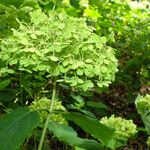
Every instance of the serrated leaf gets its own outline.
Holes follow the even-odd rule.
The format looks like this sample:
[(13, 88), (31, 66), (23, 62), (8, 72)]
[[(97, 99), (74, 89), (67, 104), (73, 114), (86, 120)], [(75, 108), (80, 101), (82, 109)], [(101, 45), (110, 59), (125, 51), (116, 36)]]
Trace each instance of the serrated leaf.
[(74, 121), (72, 122), (76, 123), (79, 126), (86, 132), (90, 134), (94, 137), (100, 140), (103, 144), (107, 144), (111, 138), (114, 134), (114, 129), (110, 128), (106, 126), (105, 126), (99, 122), (100, 121), (96, 119), (83, 114), (74, 112), (69, 112), (71, 113), (66, 113), (62, 115), (66, 118), (66, 120)]
[(36, 112), (30, 111), (26, 108), (20, 108), (14, 111), (10, 114), (6, 114), (4, 117), (0, 118), (0, 150), (14, 150), (18, 149), (23, 142), (24, 142), (25, 138), (27, 138), (31, 133), (36, 126), (37, 128), (37, 126), (39, 122), (38, 113)]
[(103, 149), (102, 145), (94, 140), (84, 139), (81, 138), (77, 136), (77, 135), (76, 131), (72, 128), (71, 127), (56, 123), (57, 122), (50, 122), (48, 125), (48, 130), (52, 132), (53, 132), (54, 135), (60, 140), (71, 146), (77, 146), (83, 148), (87, 150), (92, 150), (90, 149), (98, 150)]

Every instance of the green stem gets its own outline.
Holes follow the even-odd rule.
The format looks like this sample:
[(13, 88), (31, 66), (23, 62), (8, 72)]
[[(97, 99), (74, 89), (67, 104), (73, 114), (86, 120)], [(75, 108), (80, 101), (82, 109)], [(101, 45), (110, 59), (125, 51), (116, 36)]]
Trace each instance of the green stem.
[(53, 106), (56, 94), (56, 80), (54, 80), (53, 87), (53, 89), (51, 101), (49, 110), (49, 114), (48, 115), (43, 129), (42, 134), (38, 148), (38, 150), (42, 150), (42, 146), (44, 141), (44, 139), (48, 125), (52, 111), (53, 111)]

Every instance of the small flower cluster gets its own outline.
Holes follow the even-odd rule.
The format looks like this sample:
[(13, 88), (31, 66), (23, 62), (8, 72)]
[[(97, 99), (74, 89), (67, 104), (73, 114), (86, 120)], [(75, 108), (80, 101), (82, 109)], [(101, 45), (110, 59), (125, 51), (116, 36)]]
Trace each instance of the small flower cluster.
[(104, 117), (99, 121), (103, 124), (110, 127), (115, 128), (115, 132), (114, 137), (116, 140), (119, 139), (123, 139), (127, 140), (127, 139), (132, 137), (137, 133), (136, 126), (133, 122), (132, 120), (127, 120), (121, 117), (115, 117), (113, 114), (111, 117), (107, 118), (108, 117)]
[[(43, 98), (35, 101), (33, 101), (33, 103), (29, 106), (30, 110), (34, 111), (38, 111), (39, 113), (40, 118), (40, 122), (42, 123), (46, 120), (48, 113), (51, 101), (49, 100), (51, 99)], [(67, 120), (66, 122), (65, 118), (63, 118), (60, 112), (61, 111), (63, 112), (67, 110), (62, 106), (62, 105), (60, 101), (55, 101), (54, 104), (53, 109), (53, 113), (51, 115), (50, 120), (55, 121), (61, 124), (67, 124)], [(59, 111), (59, 113), (56, 112)]]

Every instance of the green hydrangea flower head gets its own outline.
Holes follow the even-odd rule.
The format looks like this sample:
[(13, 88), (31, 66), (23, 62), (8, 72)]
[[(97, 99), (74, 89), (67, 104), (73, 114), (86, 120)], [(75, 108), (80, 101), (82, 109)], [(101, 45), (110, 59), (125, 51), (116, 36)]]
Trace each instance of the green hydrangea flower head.
[(150, 111), (150, 95), (148, 94), (144, 96), (140, 96), (140, 95), (136, 98), (135, 103), (139, 114), (143, 115), (147, 115)]
[[(30, 110), (34, 111), (38, 111), (40, 118), (40, 123), (44, 123), (48, 115), (49, 109), (49, 107), (51, 100), (46, 98), (41, 98), (41, 99), (33, 101), (31, 105), (29, 106)], [(53, 109), (53, 113), (51, 115), (50, 119), (53, 121), (55, 121), (61, 124), (67, 124), (67, 120), (66, 122), (65, 118), (63, 118), (60, 112), (62, 111), (62, 112), (66, 111), (65, 107), (63, 107), (60, 101), (55, 100), (54, 103)], [(59, 113), (56, 112), (59, 111)]]
[(109, 117), (104, 117), (99, 121), (103, 124), (110, 127), (115, 128), (115, 132), (114, 137), (115, 138), (119, 140), (124, 139), (128, 139), (133, 137), (137, 132), (136, 126), (133, 122), (132, 120), (127, 120), (121, 117), (115, 117), (113, 114), (112, 116), (108, 118)]
[(50, 78), (57, 77), (59, 82), (63, 82), (77, 88), (82, 89), (86, 91), (90, 88), (97, 86), (101, 88), (109, 85), (115, 78), (115, 74), (117, 70), (117, 59), (115, 58), (115, 54), (114, 49), (107, 45), (107, 38), (103, 36), (101, 37), (94, 33), (94, 28), (86, 25), (86, 18), (74, 18), (67, 15), (65, 13), (51, 12), (47, 15), (40, 10), (30, 12), (31, 22), (19, 22), (19, 29), (12, 29), (13, 33), (10, 37), (6, 39), (2, 39), (1, 43), (0, 52), (0, 61), (4, 64), (5, 68), (0, 68), (0, 73), (7, 73), (11, 72), (14, 73), (18, 71), (24, 71), (30, 73), (36, 72), (37, 73), (42, 73), (45, 77)]

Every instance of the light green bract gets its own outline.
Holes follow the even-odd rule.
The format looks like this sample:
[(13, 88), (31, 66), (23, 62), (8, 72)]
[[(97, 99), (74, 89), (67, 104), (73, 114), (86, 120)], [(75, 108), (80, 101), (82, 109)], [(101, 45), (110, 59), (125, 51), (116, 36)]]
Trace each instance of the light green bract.
[[(30, 106), (29, 105), (30, 110), (34, 111), (38, 111), (40, 119), (40, 123), (43, 124), (45, 121), (48, 115), (49, 111), (50, 99), (45, 98), (41, 98), (41, 99), (35, 101), (34, 100)], [(62, 105), (60, 101), (56, 101), (54, 102), (53, 113), (52, 112), (51, 116), (50, 120), (57, 122), (61, 124), (65, 124), (66, 126), (67, 122), (65, 119), (65, 118), (62, 117), (61, 112), (65, 112), (66, 110)]]
[(85, 91), (97, 85), (100, 87), (108, 86), (115, 78), (115, 74), (117, 70), (117, 60), (114, 55), (114, 51), (110, 46), (106, 46), (107, 38), (105, 37), (100, 37), (93, 32), (95, 29), (91, 27), (87, 26), (85, 18), (75, 18), (65, 15), (67, 14), (53, 12), (49, 14), (49, 16), (46, 15), (39, 10), (36, 11), (31, 13), (30, 12), (31, 20), (30, 24), (19, 22), (20, 25), (19, 29), (13, 29), (13, 35), (8, 38), (1, 41), (0, 60), (4, 64), (8, 67), (0, 68), (0, 74), (8, 73), (12, 73), (19, 70), (21, 71), (25, 71), (30, 73), (35, 72), (41, 72), (48, 77), (57, 77), (59, 80), (59, 82), (64, 82), (74, 87), (75, 86), (84, 90)]

